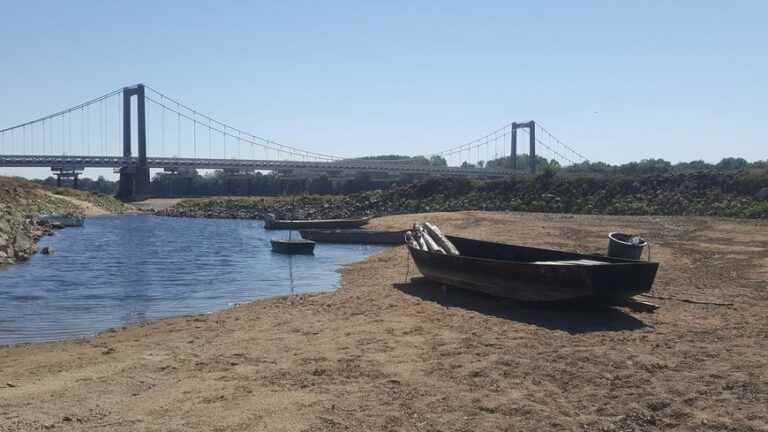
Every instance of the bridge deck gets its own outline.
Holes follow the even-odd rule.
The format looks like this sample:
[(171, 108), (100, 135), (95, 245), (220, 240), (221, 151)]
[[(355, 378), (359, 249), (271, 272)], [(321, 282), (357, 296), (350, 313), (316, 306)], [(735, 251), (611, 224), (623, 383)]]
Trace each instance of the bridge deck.
[[(405, 173), (471, 177), (507, 177), (514, 174), (509, 170), (425, 166), (393, 163), (385, 161), (351, 160), (328, 162), (257, 160), (147, 157), (147, 165), (151, 168), (178, 169), (184, 168), (201, 169), (225, 169), (229, 168), (265, 170), (273, 171), (295, 169), (318, 171), (340, 171)], [(0, 155), (0, 167), (25, 167), (90, 168), (119, 168), (139, 166), (139, 159), (135, 157), (105, 156), (8, 155)]]

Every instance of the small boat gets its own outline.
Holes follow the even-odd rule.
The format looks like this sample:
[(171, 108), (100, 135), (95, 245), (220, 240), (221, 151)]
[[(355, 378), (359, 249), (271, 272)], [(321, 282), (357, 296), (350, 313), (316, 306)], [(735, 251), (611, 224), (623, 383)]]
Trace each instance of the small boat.
[(314, 254), (315, 242), (310, 240), (302, 239), (273, 239), (271, 242), (272, 250), (277, 253), (293, 255), (296, 254)]
[(310, 220), (283, 220), (275, 219), (273, 215), (269, 214), (264, 217), (265, 224), (263, 228), (272, 230), (279, 229), (326, 229), (349, 228), (357, 228), (367, 224), (372, 217), (340, 219)]
[(308, 230), (299, 230), (303, 238), (323, 243), (367, 244), (390, 244), (397, 245), (405, 243), (405, 230), (401, 231), (383, 231), (379, 230), (347, 229), (325, 230), (319, 229), (312, 229)]
[(76, 214), (66, 213), (68, 214), (56, 213), (52, 213), (48, 214), (43, 214), (39, 215), (39, 219), (44, 222), (56, 228), (73, 227), (80, 227), (84, 225), (84, 218)]
[(496, 296), (527, 302), (543, 302), (582, 299), (608, 304), (623, 304), (633, 296), (650, 291), (658, 269), (658, 263), (640, 261), (596, 255), (591, 255), (497, 243), (452, 236), (445, 236), (460, 251), (458, 256), (423, 250), (406, 243), (417, 267), (426, 278), (442, 284), (473, 290)]

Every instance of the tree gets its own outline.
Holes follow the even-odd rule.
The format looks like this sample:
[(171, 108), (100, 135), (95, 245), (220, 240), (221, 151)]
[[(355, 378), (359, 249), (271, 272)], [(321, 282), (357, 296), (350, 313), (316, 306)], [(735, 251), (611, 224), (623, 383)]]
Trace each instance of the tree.
[(725, 170), (735, 170), (747, 168), (749, 164), (745, 159), (741, 158), (728, 157), (723, 159), (715, 165), (717, 168)]
[(342, 189), (344, 193), (355, 193), (365, 191), (371, 189), (373, 184), (370, 173), (364, 172), (358, 172), (353, 179), (348, 180), (342, 185)]
[(430, 160), (425, 157), (426, 156), (415, 156), (411, 158), (409, 162), (416, 165), (420, 165), (425, 166), (430, 165)]
[(439, 155), (432, 155), (429, 160), (431, 166), (447, 166), (447, 160), (443, 157)]
[(327, 175), (322, 175), (322, 176), (314, 178), (310, 180), (307, 186), (308, 191), (310, 194), (327, 195), (333, 193), (333, 186), (331, 181)]
[(712, 165), (702, 160), (695, 160), (688, 162), (680, 162), (672, 166), (676, 169), (689, 170), (702, 170), (714, 167)]

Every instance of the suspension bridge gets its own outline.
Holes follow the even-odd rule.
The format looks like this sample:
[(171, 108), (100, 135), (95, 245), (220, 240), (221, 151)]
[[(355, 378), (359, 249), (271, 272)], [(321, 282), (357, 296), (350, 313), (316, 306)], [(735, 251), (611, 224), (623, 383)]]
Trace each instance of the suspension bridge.
[[(457, 176), (479, 178), (497, 178), (525, 172), (535, 173), (537, 168), (537, 149), (550, 152), (552, 159), (562, 166), (588, 160), (534, 121), (510, 123), (475, 140), (430, 155), (433, 161), (412, 159), (380, 160), (361, 158), (348, 158), (309, 151), (279, 143), (232, 126), (204, 114), (148, 86), (139, 84), (122, 88), (53, 114), (0, 130), (0, 167), (49, 167), (59, 177), (76, 177), (87, 168), (113, 168), (119, 175), (118, 197), (129, 198), (146, 195), (150, 184), (150, 169), (162, 169), (169, 172), (197, 169), (222, 169), (238, 171), (271, 171), (279, 173), (314, 173), (371, 172), (428, 176)], [(528, 167), (518, 167), (518, 131), (528, 135)]]

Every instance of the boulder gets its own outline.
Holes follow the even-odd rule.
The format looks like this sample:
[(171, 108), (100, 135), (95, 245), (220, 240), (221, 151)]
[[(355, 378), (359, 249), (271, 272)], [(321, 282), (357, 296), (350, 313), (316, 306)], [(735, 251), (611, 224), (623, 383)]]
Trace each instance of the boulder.
[(0, 235), (2, 235), (10, 232), (11, 231), (11, 227), (9, 221), (4, 218), (0, 217)]
[(760, 200), (768, 200), (768, 187), (767, 187), (758, 191), (754, 196), (755, 199)]
[(24, 260), (28, 258), (33, 255), (36, 250), (36, 246), (28, 233), (23, 230), (17, 233), (13, 246), (15, 258), (18, 260)]

